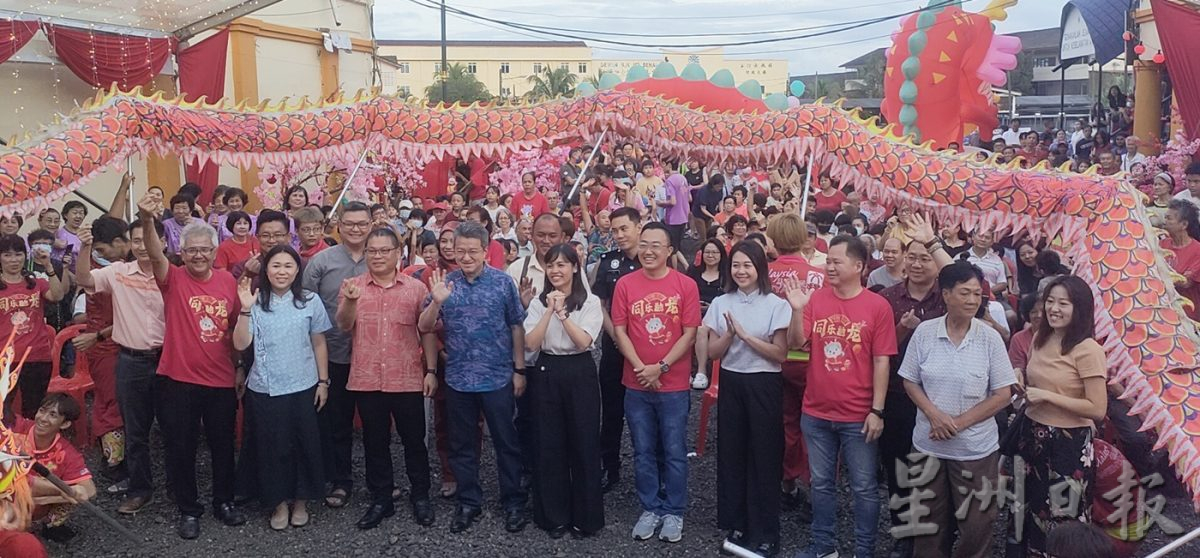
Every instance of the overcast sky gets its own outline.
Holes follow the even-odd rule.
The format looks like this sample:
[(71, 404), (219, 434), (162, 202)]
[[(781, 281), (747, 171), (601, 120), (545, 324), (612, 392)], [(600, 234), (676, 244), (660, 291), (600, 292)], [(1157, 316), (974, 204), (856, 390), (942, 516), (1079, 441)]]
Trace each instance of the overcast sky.
[[(848, 24), (907, 12), (929, 4), (926, 0), (606, 0), (448, 0), (446, 5), (492, 19), (514, 23), (590, 31), (594, 37), (630, 43), (665, 45), (742, 42), (825, 32)], [(894, 19), (828, 35), (756, 45), (725, 47), (727, 57), (787, 59), (792, 75), (838, 71), (838, 65), (890, 42), (889, 35), (899, 27)], [(412, 0), (376, 0), (376, 35), (382, 39), (440, 39), (438, 11), (420, 6)], [(1009, 18), (997, 25), (1000, 32), (1010, 32), (1058, 26), (1064, 0), (1025, 0), (1009, 10)], [(532, 32), (509, 30), (495, 23), (482, 23), (447, 14), (447, 38), (452, 39), (495, 40), (553, 39), (571, 40)], [(597, 59), (659, 58), (656, 48), (607, 45), (594, 41), (587, 41)], [(968, 12), (985, 9), (991, 0), (968, 0), (963, 3)], [(699, 34), (723, 34), (752, 33), (733, 36), (695, 36)], [(806, 29), (766, 35), (764, 31), (798, 29)], [(607, 33), (622, 33), (640, 36), (615, 36)], [(563, 34), (583, 35), (573, 30)], [(663, 38), (663, 34), (684, 36)], [(415, 0), (435, 3), (439, 0)]]

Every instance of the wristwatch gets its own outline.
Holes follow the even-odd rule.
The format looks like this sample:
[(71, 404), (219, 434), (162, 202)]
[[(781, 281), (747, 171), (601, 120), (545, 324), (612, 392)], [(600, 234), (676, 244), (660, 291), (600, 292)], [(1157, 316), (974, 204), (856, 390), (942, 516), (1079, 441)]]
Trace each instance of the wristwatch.
[(425, 373), (427, 374), (425, 375), (432, 375), (436, 374), (437, 370), (436, 368), (427, 368)]
[(665, 374), (669, 371), (670, 367), (671, 366), (664, 361), (660, 361), (659, 365), (661, 373)]
[(518, 367), (514, 366), (513, 370), (514, 374), (525, 376), (526, 374), (526, 369), (522, 367)]
[(934, 245), (941, 245), (943, 242), (943, 240), (935, 235), (930, 241), (923, 243), (924, 247), (928, 250), (931, 250)]
[(878, 418), (883, 419), (884, 417), (883, 410), (881, 409), (871, 408), (870, 413), (878, 417)]
[(324, 380), (318, 380), (317, 384), (319, 385), (323, 385), (329, 388), (331, 384), (331, 380), (327, 379), (322, 379)]

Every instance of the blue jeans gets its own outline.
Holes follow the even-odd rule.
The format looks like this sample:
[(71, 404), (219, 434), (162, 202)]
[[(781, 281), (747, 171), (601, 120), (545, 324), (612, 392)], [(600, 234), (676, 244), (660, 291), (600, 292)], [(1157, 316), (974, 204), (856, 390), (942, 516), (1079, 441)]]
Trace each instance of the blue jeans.
[(801, 419), (801, 428), (808, 450), (811, 475), (811, 499), (813, 511), (812, 534), (812, 550), (821, 555), (836, 550), (836, 519), (838, 507), (836, 489), (839, 451), (849, 471), (849, 479), (853, 497), (855, 552), (856, 556), (874, 556), (880, 509), (877, 479), (877, 443), (867, 443), (862, 432), (863, 422), (837, 422), (816, 418), (804, 413)]
[(683, 516), (687, 506), (687, 478), (688, 472), (686, 444), (687, 436), (687, 422), (690, 405), (689, 391), (663, 392), (626, 389), (624, 402), (626, 419), (628, 423), (634, 450), (635, 489), (644, 510), (660, 515)]

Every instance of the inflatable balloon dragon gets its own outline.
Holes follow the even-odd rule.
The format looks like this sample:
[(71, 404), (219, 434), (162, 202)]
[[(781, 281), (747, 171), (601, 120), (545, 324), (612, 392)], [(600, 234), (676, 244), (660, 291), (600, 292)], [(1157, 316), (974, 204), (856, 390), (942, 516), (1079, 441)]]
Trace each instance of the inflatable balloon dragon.
[(336, 154), (358, 154), (365, 150), (400, 157), (484, 156), (501, 157), (519, 151), (596, 138), (602, 133), (639, 142), (654, 152), (715, 163), (729, 160), (760, 165), (806, 161), (811, 154), (819, 166), (878, 203), (910, 206), (969, 229), (982, 228), (1061, 240), (1096, 296), (1097, 332), (1107, 352), (1111, 380), (1167, 451), (1178, 474), (1196, 495), (1200, 492), (1200, 383), (1196, 374), (1198, 339), (1195, 325), (1187, 319), (1138, 193), (1122, 178), (1067, 173), (1044, 167), (1021, 169), (913, 144), (896, 129), (822, 102), (784, 110), (749, 114), (705, 112), (662, 99), (625, 91), (602, 90), (585, 97), (518, 106), (432, 107), (361, 93), (353, 99), (267, 105), (184, 103), (135, 91), (102, 93), (77, 113), (19, 145), (0, 151), (0, 213), (34, 213), (134, 154), (169, 153), (188, 159), (246, 166), (318, 161)]
[(949, 142), (960, 142), (973, 129), (978, 129), (983, 140), (988, 140), (999, 123), (991, 87), (1005, 85), (1007, 71), (1017, 67), (1016, 54), (1022, 49), (1019, 38), (994, 34), (992, 21), (1006, 19), (1006, 9), (1016, 4), (1016, 0), (995, 0), (980, 14), (964, 12), (954, 1), (932, 0), (927, 9), (902, 19), (901, 28), (893, 37), (893, 44), (887, 51), (881, 112), (889, 122), (900, 123), (904, 134), (912, 136), (917, 142), (932, 141), (935, 148), (945, 147)]

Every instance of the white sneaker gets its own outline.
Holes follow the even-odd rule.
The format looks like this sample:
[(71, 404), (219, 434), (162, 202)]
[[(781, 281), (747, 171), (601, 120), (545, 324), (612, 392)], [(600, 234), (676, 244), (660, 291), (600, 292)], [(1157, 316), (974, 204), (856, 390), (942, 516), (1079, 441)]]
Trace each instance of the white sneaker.
[(675, 515), (667, 515), (662, 518), (662, 526), (659, 535), (660, 540), (673, 543), (679, 542), (682, 538), (683, 518)]
[(703, 372), (697, 372), (693, 379), (691, 383), (691, 388), (698, 390), (702, 390), (706, 389), (709, 385), (709, 381), (706, 374)]
[(662, 522), (662, 518), (652, 512), (644, 511), (632, 530), (632, 538), (636, 540), (647, 540), (653, 537), (656, 530)]

